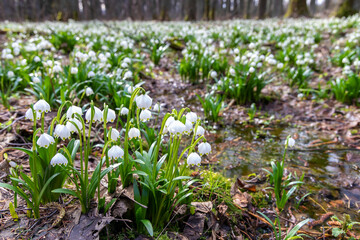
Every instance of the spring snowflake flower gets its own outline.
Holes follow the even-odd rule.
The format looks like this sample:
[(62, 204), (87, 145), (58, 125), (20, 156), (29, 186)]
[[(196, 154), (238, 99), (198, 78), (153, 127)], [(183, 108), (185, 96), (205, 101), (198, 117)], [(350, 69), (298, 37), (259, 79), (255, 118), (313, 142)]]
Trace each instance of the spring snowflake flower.
[(91, 87), (87, 87), (85, 90), (86, 96), (90, 96), (90, 95), (94, 94), (94, 93)]
[(115, 145), (111, 147), (108, 152), (108, 157), (111, 159), (117, 160), (115, 159), (119, 158), (123, 158), (124, 154), (124, 152), (122, 148), (116, 145)]
[[(108, 109), (106, 122), (114, 122), (114, 121), (116, 117), (115, 111), (111, 109)], [(103, 111), (103, 119), (105, 119), (104, 110)]]
[[(294, 147), (295, 145), (295, 140), (291, 137), (287, 140), (288, 142), (287, 143), (289, 147)], [(285, 144), (286, 146), (286, 141)]]
[(135, 128), (131, 128), (129, 131), (128, 136), (130, 141), (132, 138), (140, 138), (140, 133), (139, 129)]
[(70, 106), (67, 111), (66, 113), (66, 117), (69, 119), (74, 117), (74, 114), (79, 114), (81, 117), (82, 113), (82, 109), (80, 107), (74, 106)]
[(138, 107), (143, 110), (146, 109), (150, 108), (152, 104), (152, 99), (147, 95), (141, 95), (137, 97), (136, 98), (135, 100)]
[[(30, 119), (28, 120), (34, 121), (34, 117), (32, 109), (31, 108), (27, 110), (25, 114), (25, 119)], [(35, 110), (36, 115), (36, 119), (39, 120), (40, 120), (41, 116), (41, 113), (40, 113), (36, 111)]]
[[(80, 131), (82, 130), (82, 126), (83, 126), (81, 122), (77, 119), (75, 118), (71, 118), (71, 120), (70, 118), (66, 124), (67, 129), (68, 128), (71, 133), (78, 133), (78, 129), (77, 129), (78, 127)], [(73, 124), (74, 122), (75, 124), (75, 125)]]
[(193, 124), (195, 124), (198, 118), (197, 119), (197, 114), (193, 112), (190, 112), (186, 114), (186, 119), (192, 123)]
[(255, 72), (255, 68), (254, 67), (250, 67), (249, 71), (250, 73), (254, 73)]
[(198, 147), (198, 151), (200, 154), (200, 156), (205, 155), (203, 154), (208, 155), (211, 151), (211, 145), (209, 143), (205, 142), (201, 143), (200, 143)]
[(203, 127), (199, 126), (198, 125), (195, 135), (197, 136), (201, 136), (205, 134), (205, 129)]
[(53, 71), (56, 73), (63, 71), (62, 70), (62, 69), (60, 65), (56, 65), (53, 67)]
[(184, 132), (185, 134), (190, 135), (190, 134), (193, 130), (193, 124), (187, 119), (186, 118), (185, 126), (186, 128)]
[(53, 137), (45, 133), (41, 135), (37, 141), (37, 144), (41, 147), (48, 148), (51, 144), (55, 143), (55, 141)]
[(230, 75), (235, 76), (236, 74), (235, 69), (234, 68), (230, 68), (229, 71)]
[(156, 103), (153, 107), (153, 111), (158, 112), (162, 111), (161, 110), (161, 105), (158, 103)]
[(127, 115), (129, 111), (129, 109), (125, 107), (122, 107), (121, 111), (120, 112), (121, 115)]
[(15, 75), (13, 71), (8, 71), (7, 73), (7, 77), (10, 78), (14, 77)]
[(139, 119), (143, 122), (145, 122), (149, 121), (152, 115), (150, 111), (146, 109), (144, 110), (142, 110), (139, 117), (141, 118)]
[(90, 71), (87, 76), (89, 77), (87, 78), (90, 78), (95, 76), (95, 73), (92, 71)]
[(10, 161), (9, 163), (10, 167), (15, 168), (17, 167), (17, 163), (13, 161)]
[(70, 130), (65, 126), (67, 125), (63, 125), (59, 124), (55, 127), (54, 135), (57, 139), (58, 137), (61, 138), (63, 140), (68, 139), (66, 138), (70, 138)]
[(187, 158), (187, 163), (189, 166), (193, 166), (195, 165), (200, 166), (201, 161), (201, 157), (196, 153), (195, 154), (194, 152), (190, 154)]
[(128, 79), (132, 78), (133, 75), (131, 71), (127, 71), (126, 73), (125, 71), (124, 78), (124, 79)]
[(210, 74), (211, 78), (215, 79), (217, 76), (217, 72), (215, 71), (211, 71)]
[(46, 113), (50, 111), (50, 105), (44, 100), (39, 100), (39, 101), (35, 103), (33, 109), (34, 107), (34, 110), (41, 113), (45, 112)]
[(59, 153), (58, 153), (51, 159), (50, 164), (54, 167), (56, 165), (60, 165), (62, 164), (67, 165), (68, 161), (66, 157), (63, 154)]
[(184, 125), (181, 121), (177, 120), (173, 122), (172, 122), (169, 127), (168, 130), (169, 131), (171, 135), (178, 136), (180, 136), (185, 133), (186, 128), (185, 123)]
[(40, 82), (40, 79), (37, 77), (33, 77), (32, 80), (33, 84), (34, 82), (35, 84)]
[(112, 129), (111, 132), (108, 133), (108, 137), (112, 140), (115, 141), (119, 139), (120, 135), (119, 131), (115, 129)]
[[(102, 112), (99, 108), (95, 107), (94, 106), (94, 111), (93, 122), (97, 121), (101, 122), (103, 120), (103, 116)], [(91, 108), (89, 108), (86, 113), (85, 116), (86, 121), (89, 122), (91, 119)]]
[(71, 67), (71, 72), (70, 70), (71, 74), (77, 74), (78, 72), (78, 68), (76, 67)]

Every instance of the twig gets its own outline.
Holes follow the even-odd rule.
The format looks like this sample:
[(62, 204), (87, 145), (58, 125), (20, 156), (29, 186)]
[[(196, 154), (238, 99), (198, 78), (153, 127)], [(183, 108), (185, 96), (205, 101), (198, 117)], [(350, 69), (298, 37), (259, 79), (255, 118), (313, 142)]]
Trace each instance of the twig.
[[(174, 215), (166, 225), (160, 233), (156, 239), (156, 240), (160, 238), (159, 237), (163, 234), (164, 231), (173, 220), (175, 217), (182, 209), (185, 205), (182, 205), (178, 211), (176, 211), (176, 213)], [(193, 228), (191, 225), (189, 226)]]
[(0, 134), (1, 133), (7, 129), (8, 128), (15, 124), (18, 120), (22, 119), (26, 116), (22, 116), (18, 118), (17, 118), (9, 125), (0, 130)]

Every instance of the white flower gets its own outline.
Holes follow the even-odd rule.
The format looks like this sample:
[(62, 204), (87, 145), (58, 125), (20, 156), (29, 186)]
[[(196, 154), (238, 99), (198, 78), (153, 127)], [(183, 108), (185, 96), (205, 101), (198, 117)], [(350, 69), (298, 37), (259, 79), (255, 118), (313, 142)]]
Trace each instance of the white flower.
[(250, 67), (249, 72), (251, 73), (255, 72), (255, 68), (254, 67)]
[(235, 76), (236, 74), (235, 69), (234, 68), (230, 68), (229, 71), (230, 75)]
[[(115, 111), (111, 109), (108, 109), (107, 114), (106, 122), (114, 122), (114, 121), (116, 117)], [(105, 114), (103, 109), (103, 119), (105, 119)]]
[(55, 127), (54, 135), (56, 138), (59, 137), (63, 140), (67, 139), (65, 138), (70, 138), (70, 130), (64, 125), (63, 125), (60, 124)]
[(141, 95), (137, 97), (136, 98), (136, 103), (139, 108), (145, 110), (143, 109), (147, 109), (151, 107), (152, 103), (152, 99), (147, 95)]
[[(94, 106), (94, 111), (93, 122), (97, 121), (101, 122), (103, 120), (103, 116), (102, 112), (99, 108), (95, 107)], [(86, 121), (89, 122), (91, 119), (91, 108), (89, 108), (86, 113), (85, 116)]]
[(27, 64), (27, 60), (26, 59), (22, 59), (24, 60), (21, 60), (21, 65), (24, 66)]
[[(28, 120), (34, 121), (34, 117), (32, 109), (31, 108), (27, 110), (25, 114), (25, 119), (30, 119)], [(41, 116), (41, 113), (35, 111), (36, 113), (36, 119), (39, 120), (40, 120)]]
[(61, 70), (62, 72), (62, 69), (60, 65), (56, 65), (53, 67), (53, 71), (56, 73), (60, 72)]
[(15, 75), (13, 71), (8, 71), (7, 73), (7, 77), (10, 78), (14, 77)]
[(70, 106), (66, 113), (66, 117), (69, 119), (75, 117), (72, 115), (76, 114), (79, 114), (81, 117), (82, 113), (82, 109), (80, 107), (74, 106)]
[(142, 110), (139, 117), (141, 118), (139, 119), (143, 122), (146, 122), (150, 120), (151, 116), (151, 112), (149, 110), (145, 109), (146, 110)]
[(90, 96), (90, 95), (94, 94), (94, 93), (91, 87), (87, 87), (85, 90), (86, 96)]
[(183, 134), (185, 132), (186, 128), (185, 123), (184, 125), (181, 121), (177, 120), (175, 121), (174, 121), (169, 125), (168, 130), (170, 133), (170, 134), (174, 135), (179, 136)]
[(131, 63), (131, 59), (128, 57), (127, 57), (123, 59), (123, 62), (127, 63)]
[(200, 166), (201, 160), (201, 158), (198, 154), (193, 152), (193, 153), (190, 154), (187, 158), (187, 163), (189, 166), (194, 165)]
[(294, 147), (295, 145), (295, 140), (291, 137), (287, 140), (288, 142), (287, 143), (289, 147)]
[(133, 75), (131, 71), (127, 71), (126, 73), (125, 71), (124, 78), (125, 79), (133, 78), (132, 77)]
[(40, 62), (41, 61), (40, 57), (36, 56), (33, 58), (34, 62)]
[(87, 78), (90, 78), (95, 76), (95, 73), (92, 71), (90, 71), (87, 76), (89, 77)]
[(156, 103), (153, 107), (153, 111), (158, 112), (162, 111), (161, 110), (161, 105), (158, 103)]
[(35, 82), (35, 84), (40, 82), (40, 79), (37, 77), (33, 77), (32, 80), (34, 84)]
[[(68, 128), (71, 133), (77, 133), (78, 131), (76, 127), (77, 126), (81, 132), (82, 128), (82, 124), (79, 120), (75, 118), (71, 118), (71, 120), (70, 118), (66, 124), (67, 129)], [(75, 124), (75, 125), (73, 124), (74, 122)]]
[(133, 138), (138, 138), (140, 137), (140, 133), (139, 129), (135, 128), (131, 128), (128, 133), (128, 136), (130, 140)]
[(17, 164), (16, 162), (12, 161), (9, 162), (10, 167), (15, 168), (16, 168)]
[(129, 111), (129, 109), (125, 107), (122, 107), (121, 111), (120, 112), (121, 115), (127, 115)]
[(200, 154), (201, 157), (203, 154), (208, 155), (211, 151), (211, 145), (209, 143), (205, 142), (201, 143), (200, 143), (198, 147), (198, 151)]
[(190, 134), (193, 130), (193, 124), (187, 119), (186, 118), (185, 126), (186, 128), (184, 132), (185, 134), (190, 135)]
[(66, 157), (62, 154), (61, 153), (58, 153), (51, 159), (50, 163), (52, 166), (64, 164), (65, 165), (67, 165), (68, 161)]
[(197, 120), (197, 114), (194, 112), (190, 112), (186, 114), (186, 119), (192, 123), (193, 125)]
[(203, 127), (199, 126), (198, 126), (195, 134), (196, 136), (200, 136), (204, 135), (205, 131), (205, 129)]
[(111, 132), (108, 133), (108, 136), (110, 139), (115, 141), (119, 139), (120, 135), (119, 131), (115, 129), (112, 128)]
[(78, 72), (78, 68), (76, 67), (71, 67), (71, 74), (77, 74)]
[(115, 159), (119, 158), (123, 158), (124, 154), (124, 152), (122, 148), (116, 145), (115, 145), (111, 147), (108, 152), (108, 157), (111, 159), (117, 160)]
[(43, 147), (48, 148), (51, 144), (55, 143), (55, 141), (53, 137), (45, 133), (44, 134), (43, 133), (37, 141), (37, 144), (41, 147)]
[(48, 113), (46, 112), (50, 111), (50, 105), (44, 100), (40, 100), (34, 104), (34, 107), (33, 107), (35, 111), (40, 112), (40, 113), (44, 112)]
[(210, 74), (211, 78), (215, 79), (217, 76), (217, 72), (215, 71), (211, 71)]

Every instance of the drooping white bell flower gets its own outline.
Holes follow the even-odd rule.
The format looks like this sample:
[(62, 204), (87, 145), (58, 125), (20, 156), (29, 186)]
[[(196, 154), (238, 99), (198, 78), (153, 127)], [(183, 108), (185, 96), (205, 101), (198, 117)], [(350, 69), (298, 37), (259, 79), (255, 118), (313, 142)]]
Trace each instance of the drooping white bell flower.
[(175, 136), (180, 136), (185, 133), (186, 128), (185, 123), (184, 125), (181, 121), (177, 120), (173, 122), (172, 122), (169, 127), (168, 130), (170, 133), (171, 134)]
[(143, 122), (146, 122), (150, 120), (151, 116), (152, 116), (150, 111), (146, 109), (144, 110), (142, 110), (139, 117), (141, 118), (139, 119)]
[(169, 127), (171, 124), (171, 123), (175, 121), (175, 118), (172, 116), (171, 116), (166, 120), (165, 124), (164, 133), (167, 133), (169, 129)]
[(48, 148), (51, 144), (55, 143), (55, 142), (54, 138), (46, 133), (45, 133), (41, 135), (37, 141), (37, 144), (41, 147), (43, 147)]
[(44, 100), (42, 99), (38, 101), (34, 104), (34, 110), (41, 113), (44, 112), (46, 113), (50, 111), (50, 105)]
[(81, 117), (82, 113), (82, 109), (80, 107), (74, 106), (70, 106), (67, 111), (66, 113), (66, 117), (69, 119), (74, 117), (74, 114), (79, 114)]
[(249, 72), (251, 73), (255, 72), (255, 68), (254, 67), (250, 67)]
[(55, 65), (53, 68), (53, 72), (56, 73), (63, 71), (62, 70), (61, 66), (59, 65)]
[(198, 147), (198, 151), (200, 154), (200, 156), (205, 155), (203, 154), (208, 155), (211, 151), (211, 145), (209, 143), (205, 142), (201, 143), (200, 143)]
[(217, 72), (212, 70), (210, 73), (211, 78), (215, 79), (217, 76)]
[[(81, 132), (83, 126), (81, 122), (77, 119), (75, 118), (71, 118), (71, 120), (70, 118), (66, 124), (66, 126), (70, 131), (72, 133), (78, 133), (78, 131), (76, 127), (77, 126)], [(75, 125), (73, 124), (74, 122), (75, 124)]]
[(33, 58), (34, 62), (40, 62), (41, 61), (40, 57), (36, 56)]
[(141, 95), (136, 97), (136, 103), (138, 107), (139, 108), (143, 110), (146, 109), (150, 108), (152, 104), (152, 99), (147, 95)]
[(58, 137), (61, 138), (63, 140), (68, 139), (66, 138), (70, 138), (70, 130), (64, 125), (58, 124), (55, 128), (54, 135), (57, 139)]
[[(291, 136), (287, 141), (289, 142), (287, 143), (289, 147), (294, 147), (295, 145), (295, 141)], [(286, 141), (285, 144), (286, 146)]]
[(32, 78), (32, 82), (36, 84), (36, 83), (40, 83), (40, 79), (39, 78), (35, 76), (35, 77)]
[(153, 111), (158, 112), (162, 111), (161, 110), (161, 106), (160, 103), (156, 103), (153, 107)]
[(131, 128), (129, 131), (128, 136), (130, 141), (132, 138), (140, 138), (140, 133), (139, 129), (135, 128)]
[(108, 137), (112, 140), (115, 141), (119, 139), (120, 135), (119, 131), (113, 128), (112, 128), (111, 132), (108, 133)]
[(119, 158), (123, 158), (124, 154), (124, 152), (122, 148), (116, 145), (115, 145), (111, 147), (108, 152), (108, 157), (111, 159), (117, 160), (115, 159)]
[(129, 111), (129, 109), (125, 107), (122, 107), (121, 111), (120, 112), (121, 115), (127, 115)]
[(78, 72), (78, 68), (76, 67), (71, 67), (71, 72), (70, 70), (71, 74), (77, 74)]
[(85, 90), (86, 96), (90, 96), (90, 95), (94, 94), (93, 89), (91, 87), (87, 87)]
[(189, 166), (193, 166), (195, 165), (200, 166), (201, 161), (201, 157), (196, 153), (194, 152), (190, 154), (187, 158), (187, 163)]
[[(30, 119), (28, 120), (34, 121), (34, 117), (32, 109), (31, 108), (27, 110), (25, 114), (25, 119)], [(35, 110), (36, 115), (36, 119), (39, 120), (40, 120), (41, 116), (41, 113), (40, 113), (36, 111)]]
[(133, 74), (131, 71), (126, 71), (123, 78), (125, 79), (129, 79), (132, 78)]
[(95, 73), (92, 71), (90, 71), (87, 76), (89, 77), (87, 78), (90, 78), (95, 76)]
[[(114, 121), (116, 117), (115, 111), (111, 109), (108, 109), (107, 114), (106, 122), (114, 122)], [(105, 115), (104, 115), (105, 113), (103, 109), (103, 119), (105, 119)]]
[(59, 153), (58, 153), (51, 159), (50, 164), (54, 167), (56, 165), (60, 165), (62, 164), (67, 165), (68, 161), (66, 157), (63, 154)]
[(190, 134), (193, 130), (193, 124), (187, 119), (186, 118), (185, 126), (186, 128), (184, 132), (185, 134), (190, 135)]
[(7, 73), (7, 77), (10, 78), (14, 77), (15, 75), (13, 71), (8, 71)]
[(197, 114), (194, 112), (190, 112), (186, 114), (186, 119), (188, 120), (193, 124), (195, 124), (197, 120)]
[(229, 71), (230, 75), (235, 76), (236, 74), (236, 72), (234, 68), (230, 68)]
[[(95, 107), (94, 106), (94, 111), (93, 122), (97, 121), (101, 122), (103, 120), (103, 116), (102, 112), (99, 108)], [(89, 122), (91, 119), (91, 108), (89, 108), (86, 113), (85, 116), (86, 121)]]
[(196, 136), (200, 136), (204, 135), (205, 131), (205, 129), (203, 127), (199, 126), (198, 126), (195, 134)]

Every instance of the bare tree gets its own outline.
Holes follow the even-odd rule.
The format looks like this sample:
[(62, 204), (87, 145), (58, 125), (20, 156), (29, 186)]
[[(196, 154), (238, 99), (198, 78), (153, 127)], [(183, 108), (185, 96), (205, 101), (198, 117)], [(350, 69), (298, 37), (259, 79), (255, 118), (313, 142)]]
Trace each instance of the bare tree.
[(310, 11), (312, 15), (315, 15), (316, 13), (316, 8), (317, 8), (316, 4), (316, 0), (311, 0), (310, 3)]
[(288, 9), (285, 15), (285, 17), (308, 17), (310, 16), (306, 1), (307, 0), (290, 0), (288, 7)]
[(259, 0), (258, 9), (258, 18), (261, 19), (265, 18), (267, 4), (267, 0)]
[(337, 17), (344, 17), (352, 15), (357, 13), (357, 12), (354, 7), (355, 0), (342, 0), (342, 1), (335, 12), (335, 14), (333, 14)]
[(274, 0), (274, 3), (272, 7), (273, 7), (272, 13), (274, 17), (279, 17), (283, 16), (284, 12), (283, 0)]

